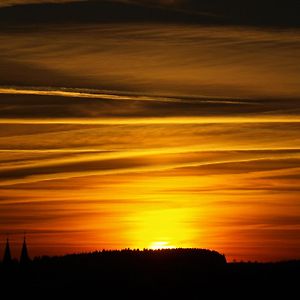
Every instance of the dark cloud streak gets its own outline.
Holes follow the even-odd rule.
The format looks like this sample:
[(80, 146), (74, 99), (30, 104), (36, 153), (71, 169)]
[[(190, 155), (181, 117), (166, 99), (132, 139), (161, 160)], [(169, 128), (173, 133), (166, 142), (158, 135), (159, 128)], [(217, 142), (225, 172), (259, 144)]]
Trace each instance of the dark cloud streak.
[(233, 0), (214, 0), (196, 1), (192, 0), (180, 1), (111, 1), (92, 0), (74, 3), (56, 4), (36, 4), (3, 8), (0, 11), (0, 19), (2, 24), (30, 24), (69, 23), (122, 22), (142, 22), (187, 23), (234, 24), (241, 25), (286, 26), (299, 27), (299, 2), (296, 0), (288, 0), (284, 1), (272, 0), (257, 1), (249, 0), (245, 1)]

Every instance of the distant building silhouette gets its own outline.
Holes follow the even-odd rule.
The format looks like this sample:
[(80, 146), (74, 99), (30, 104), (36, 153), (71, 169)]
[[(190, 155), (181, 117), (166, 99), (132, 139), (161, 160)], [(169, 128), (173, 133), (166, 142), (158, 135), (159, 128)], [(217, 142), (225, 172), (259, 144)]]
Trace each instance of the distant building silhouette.
[(29, 263), (30, 261), (30, 259), (28, 253), (26, 241), (26, 237), (24, 236), (23, 244), (20, 257), (20, 264), (25, 265)]
[(12, 262), (11, 252), (10, 249), (9, 240), (7, 237), (6, 245), (4, 253), (3, 261), (3, 265), (7, 265), (6, 266), (11, 264)]

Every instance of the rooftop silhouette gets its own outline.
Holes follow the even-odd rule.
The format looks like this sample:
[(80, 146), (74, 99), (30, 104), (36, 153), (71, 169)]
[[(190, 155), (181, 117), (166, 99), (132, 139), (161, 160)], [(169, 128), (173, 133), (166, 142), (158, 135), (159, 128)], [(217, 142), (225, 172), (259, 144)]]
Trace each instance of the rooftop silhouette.
[(3, 261), (3, 265), (7, 266), (11, 264), (12, 262), (11, 252), (10, 247), (9, 240), (7, 237), (6, 244), (4, 252)]
[[(10, 246), (9, 238), (7, 238), (6, 241), (5, 249), (4, 250), (3, 260), (2, 262), (3, 266), (8, 267), (12, 266), (14, 262), (13, 258), (12, 258)], [(20, 255), (19, 261), (22, 266), (28, 265), (31, 261), (28, 252), (26, 240), (26, 236), (24, 234), (24, 237)]]
[(29, 257), (27, 247), (25, 234), (24, 237), (21, 253), (20, 258), (20, 264), (25, 265), (26, 265), (30, 262), (30, 258)]

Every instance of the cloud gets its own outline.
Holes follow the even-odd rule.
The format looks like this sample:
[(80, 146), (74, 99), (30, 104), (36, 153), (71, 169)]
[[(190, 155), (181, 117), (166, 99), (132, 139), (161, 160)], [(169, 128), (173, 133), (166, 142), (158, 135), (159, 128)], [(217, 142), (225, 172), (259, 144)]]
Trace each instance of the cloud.
[[(60, 23), (79, 22), (83, 23), (100, 22), (144, 22), (145, 20), (149, 22), (182, 23), (200, 24), (204, 23), (215, 24), (228, 24), (241, 25), (295, 27), (299, 27), (299, 22), (297, 16), (297, 0), (286, 0), (284, 4), (279, 1), (266, 0), (262, 3), (258, 1), (249, 0), (241, 2), (237, 0), (227, 0), (225, 7), (223, 1), (212, 1), (204, 0), (200, 1), (190, 0), (138, 0), (134, 1), (120, 0), (65, 1), (53, 0), (5, 0), (1, 2), (1, 6), (7, 6), (21, 4), (28, 4), (32, 3), (41, 4), (34, 7), (30, 6), (16, 7), (6, 10), (3, 16), (6, 22), (34, 24), (40, 24), (60, 22)], [(76, 4), (49, 6), (49, 3), (57, 3), (61, 4), (65, 2), (80, 2)]]
[(287, 99), (296, 99), (300, 92), (298, 82), (299, 72), (297, 68), (299, 39), (297, 33), (293, 31), (275, 32), (266, 30), (222, 28), (218, 27), (212, 28), (182, 25), (163, 26), (150, 24), (138, 25), (104, 24), (100, 26), (92, 25), (78, 25), (66, 26), (63, 31), (58, 27), (47, 27), (39, 32), (28, 29), (28, 33), (24, 34), (23, 30), (1, 31), (0, 37), (1, 45), (0, 67), (5, 71), (0, 74), (0, 86), (27, 86), (44, 87), (57, 90), (61, 87), (114, 91), (118, 94), (123, 92), (147, 95), (160, 95), (180, 97), (199, 97), (237, 99), (264, 99), (268, 98)]
[(264, 99), (194, 96), (165, 96), (128, 92), (109, 91), (73, 88), (26, 88), (0, 87), (1, 124), (65, 124), (100, 125), (169, 124), (195, 124), (232, 123), (299, 123), (299, 115), (300, 103), (297, 99), (288, 101), (283, 108), (282, 103), (282, 98)]
[[(239, 251), (239, 257), (246, 258), (259, 257), (265, 259), (268, 253), (277, 258), (292, 258), (299, 248), (298, 236), (300, 147), (299, 56), (299, 33), (297, 29), (274, 30), (248, 27), (206, 26), (197, 24), (122, 23), (112, 22), (99, 25), (84, 22), (61, 27), (50, 23), (37, 27), (20, 22), (21, 26), (8, 29), (8, 23), (0, 29), (0, 186), (0, 231), (18, 234), (26, 230), (30, 231), (31, 250), (33, 254), (60, 253), (76, 249), (87, 250), (105, 247), (114, 248), (148, 246), (149, 227), (152, 231), (151, 239), (158, 240), (159, 228), (152, 230), (155, 225), (165, 228), (164, 232), (180, 246), (216, 248), (232, 257)], [(183, 2), (175, 8), (166, 4), (164, 11), (176, 10), (178, 14), (197, 3), (189, 1), (188, 6)], [(279, 247), (287, 245), (284, 251)]]
[[(0, 173), (2, 180), (1, 185), (8, 185), (25, 182), (32, 182), (46, 180), (61, 179), (94, 175), (100, 175), (117, 174), (141, 172), (154, 172), (168, 170), (185, 168), (193, 170), (190, 174), (196, 174), (195, 167), (201, 172), (201, 168), (204, 167), (201, 174), (218, 172), (223, 174), (230, 173), (236, 173), (235, 169), (241, 167), (242, 173), (262, 171), (262, 164), (266, 170), (276, 168), (294, 168), (298, 165), (299, 151), (278, 151), (274, 150), (270, 151), (234, 151), (234, 155), (235, 159), (232, 159), (233, 151), (201, 152), (197, 152), (182, 148), (174, 149), (170, 149), (159, 149), (106, 153), (79, 154), (75, 152), (72, 157), (68, 156), (54, 157), (44, 158), (42, 162), (38, 159), (32, 159), (27, 162), (23, 160), (21, 164), (9, 163), (3, 167)], [(246, 168), (249, 163), (254, 163), (250, 169)], [(228, 169), (221, 169), (227, 165)]]

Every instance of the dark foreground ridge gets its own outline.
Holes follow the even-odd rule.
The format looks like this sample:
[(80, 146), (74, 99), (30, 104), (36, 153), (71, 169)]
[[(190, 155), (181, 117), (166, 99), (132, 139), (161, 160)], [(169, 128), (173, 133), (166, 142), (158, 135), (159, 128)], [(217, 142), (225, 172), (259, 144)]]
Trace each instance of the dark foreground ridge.
[(119, 251), (104, 251), (69, 255), (58, 257), (39, 257), (22, 265), (12, 260), (9, 265), (2, 263), (0, 270), (1, 290), (7, 292), (11, 295), (18, 294), (43, 297), (60, 295), (82, 295), (86, 297), (96, 295), (96, 299), (202, 299), (205, 295), (216, 296), (229, 296), (243, 299), (249, 296), (255, 297), (259, 295), (277, 295), (281, 294), (286, 297), (296, 292), (300, 273), (300, 261), (296, 261), (277, 263), (227, 263), (225, 256), (215, 251), (199, 249), (131, 250), (127, 249)]

